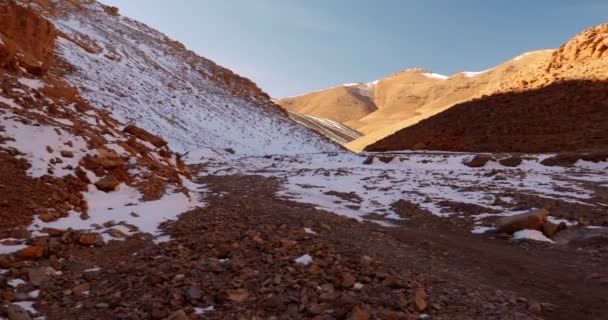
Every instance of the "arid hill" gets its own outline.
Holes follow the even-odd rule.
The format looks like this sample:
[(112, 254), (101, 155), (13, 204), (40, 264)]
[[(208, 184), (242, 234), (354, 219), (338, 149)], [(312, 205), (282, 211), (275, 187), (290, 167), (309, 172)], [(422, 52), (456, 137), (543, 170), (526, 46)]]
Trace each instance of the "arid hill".
[[(493, 68), (482, 72), (463, 72), (447, 77), (435, 74), (430, 71), (422, 69), (411, 69), (396, 73), (388, 77), (372, 83), (362, 84), (352, 84), (295, 97), (278, 100), (279, 104), (288, 110), (320, 117), (325, 117), (342, 123), (364, 134), (363, 136), (345, 145), (349, 150), (360, 151), (372, 143), (450, 108), (455, 105), (488, 95), (504, 92), (518, 92), (539, 88), (558, 81), (577, 80), (604, 80), (606, 72), (606, 44), (605, 37), (607, 26), (602, 25), (583, 32), (558, 50), (545, 50), (528, 52)], [(359, 96), (346, 93), (363, 91), (367, 92), (363, 99), (353, 100)], [(360, 116), (366, 109), (368, 114)]]
[(554, 52), (549, 59), (527, 71), (516, 73), (511, 81), (497, 88), (494, 93), (455, 106), (444, 112), (406, 128), (367, 147), (368, 151), (415, 149), (467, 151), (555, 152), (604, 148), (608, 148), (608, 106), (607, 102), (608, 76), (608, 25), (601, 25), (583, 32)]

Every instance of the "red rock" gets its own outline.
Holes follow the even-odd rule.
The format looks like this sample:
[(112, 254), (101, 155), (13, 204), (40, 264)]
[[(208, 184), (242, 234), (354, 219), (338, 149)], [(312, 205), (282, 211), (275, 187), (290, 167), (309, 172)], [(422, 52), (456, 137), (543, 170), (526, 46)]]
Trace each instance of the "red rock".
[(98, 189), (102, 191), (109, 192), (114, 191), (120, 183), (120, 181), (113, 175), (108, 175), (96, 182), (95, 185)]
[(18, 252), (19, 256), (25, 259), (38, 258), (42, 257), (44, 254), (44, 248), (40, 246), (33, 246), (23, 249)]
[(427, 307), (428, 305), (425, 299), (427, 295), (426, 291), (423, 289), (418, 289), (415, 294), (414, 301), (415, 305), (419, 312), (420, 311), (424, 311)]
[(123, 131), (131, 134), (141, 140), (146, 141), (158, 148), (162, 147), (167, 145), (166, 141), (158, 136), (154, 135), (143, 129), (131, 124), (130, 124), (125, 127)]
[(496, 228), (497, 232), (502, 232), (511, 234), (521, 230), (529, 229), (530, 230), (540, 230), (542, 226), (547, 220), (549, 213), (546, 209), (542, 209), (537, 211), (500, 218), (496, 223)]
[(74, 157), (74, 153), (71, 151), (66, 150), (62, 150), (60, 153), (62, 157), (68, 158), (72, 158)]

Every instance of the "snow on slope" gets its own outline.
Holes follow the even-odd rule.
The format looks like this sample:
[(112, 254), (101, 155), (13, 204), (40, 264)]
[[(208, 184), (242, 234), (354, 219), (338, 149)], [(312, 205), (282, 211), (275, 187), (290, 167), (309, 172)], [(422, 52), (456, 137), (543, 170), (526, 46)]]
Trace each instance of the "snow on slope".
[(259, 155), (264, 154), (288, 154), (339, 150), (336, 146), (310, 130), (291, 121), (252, 83), (187, 50), (161, 33), (129, 18), (107, 14), (100, 3), (82, 4), (80, 10), (75, 10), (70, 2), (54, 0), (60, 14), (48, 17), (67, 37), (58, 39), (58, 54), (75, 68), (65, 77), (79, 86), (83, 96), (94, 104), (106, 107), (120, 122), (134, 121), (140, 126), (166, 139), (173, 150), (183, 152), (203, 147), (222, 150), (230, 147), (239, 154)]

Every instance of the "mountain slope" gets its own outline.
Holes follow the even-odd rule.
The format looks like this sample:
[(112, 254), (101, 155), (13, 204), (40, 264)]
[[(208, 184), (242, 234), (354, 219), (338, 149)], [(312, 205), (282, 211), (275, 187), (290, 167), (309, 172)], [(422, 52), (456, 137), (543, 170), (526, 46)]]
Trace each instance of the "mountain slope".
[[(364, 134), (364, 136), (345, 145), (351, 150), (360, 151), (366, 146), (402, 128), (406, 127), (447, 109), (456, 104), (488, 93), (504, 90), (505, 83), (510, 83), (516, 75), (534, 70), (538, 64), (550, 58), (553, 50), (542, 50), (524, 54), (486, 71), (478, 72), (461, 72), (448, 77), (433, 73), (425, 69), (410, 69), (398, 72), (373, 83), (361, 84), (352, 84), (320, 91), (297, 97), (282, 99), (276, 102), (288, 110), (315, 116), (326, 117), (344, 124)], [(365, 89), (369, 94), (363, 97), (348, 95), (354, 89)], [(372, 106), (367, 108), (365, 113), (361, 113), (359, 106), (368, 106), (371, 102)]]
[(564, 45), (547, 59), (526, 72), (515, 74), (511, 81), (496, 89), (497, 93), (457, 105), (435, 116), (397, 132), (367, 147), (366, 150), (380, 151), (408, 149), (419, 149), (465, 151), (494, 151), (549, 152), (604, 149), (608, 147), (608, 73), (608, 25), (601, 25), (583, 32)]
[(241, 154), (298, 153), (339, 150), (332, 143), (310, 130), (293, 122), (253, 83), (184, 48), (181, 44), (139, 22), (118, 15), (116, 9), (102, 5), (94, 1), (40, 1), (33, 1), (32, 5), (53, 22), (60, 33), (57, 43), (59, 58), (66, 67), (65, 77), (78, 85), (83, 97), (95, 104), (103, 106), (120, 121), (127, 122), (134, 121), (144, 128), (165, 138), (171, 147), (182, 153), (192, 149), (207, 148), (221, 150), (229, 148)]
[(352, 141), (362, 136), (361, 133), (338, 122), (331, 120), (298, 113), (290, 112), (289, 114), (292, 119), (297, 122), (316, 131), (332, 140), (342, 145)]

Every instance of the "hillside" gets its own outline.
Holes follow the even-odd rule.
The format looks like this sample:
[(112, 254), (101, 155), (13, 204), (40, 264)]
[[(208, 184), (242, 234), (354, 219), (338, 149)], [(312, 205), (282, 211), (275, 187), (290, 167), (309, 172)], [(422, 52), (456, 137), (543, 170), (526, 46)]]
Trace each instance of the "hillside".
[[(449, 108), (455, 104), (489, 93), (507, 89), (517, 74), (529, 72), (551, 56), (553, 50), (542, 50), (523, 54), (491, 69), (480, 72), (460, 72), (448, 77), (434, 73), (425, 69), (408, 69), (371, 83), (357, 84), (349, 84), (296, 97), (281, 99), (276, 102), (287, 110), (319, 117), (323, 117), (340, 122), (364, 134), (362, 137), (345, 145), (351, 150), (360, 151), (366, 146), (402, 128), (406, 127)], [(363, 92), (367, 94), (352, 94)]]
[(124, 122), (135, 122), (145, 129), (164, 137), (172, 148), (181, 153), (198, 148), (207, 148), (217, 150), (231, 149), (240, 154), (294, 153), (338, 150), (334, 145), (314, 132), (290, 120), (287, 114), (270, 101), (269, 97), (252, 82), (188, 50), (181, 44), (152, 29), (141, 23), (119, 15), (117, 11), (93, 1), (40, 1), (30, 2), (58, 28), (57, 53), (67, 80), (77, 84), (82, 95), (85, 99), (110, 111), (117, 120)]
[(422, 121), (368, 146), (365, 150), (384, 151), (388, 150), (415, 149), (463, 151), (485, 151), (552, 152), (603, 149), (608, 148), (608, 108), (606, 95), (608, 87), (608, 54), (608, 25), (601, 25), (583, 32), (564, 45), (547, 59), (529, 71), (515, 74), (512, 80), (496, 89), (495, 93), (457, 105), (435, 116)]

